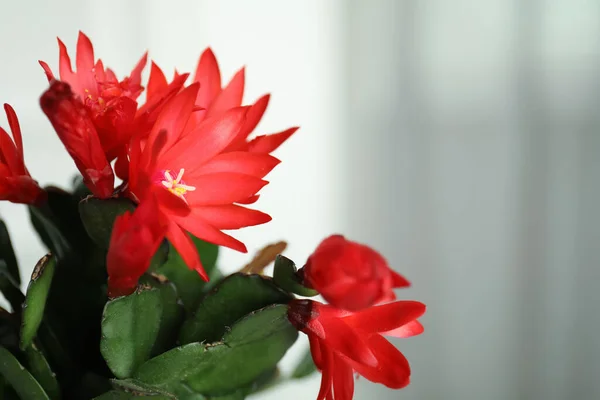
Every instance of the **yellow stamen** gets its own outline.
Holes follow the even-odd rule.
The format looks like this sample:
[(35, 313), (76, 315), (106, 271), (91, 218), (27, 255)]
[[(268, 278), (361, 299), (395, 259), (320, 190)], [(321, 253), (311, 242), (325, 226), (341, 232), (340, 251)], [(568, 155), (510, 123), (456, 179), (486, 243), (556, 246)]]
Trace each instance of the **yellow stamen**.
[(181, 181), (184, 173), (184, 169), (182, 167), (174, 180), (170, 170), (164, 170), (164, 180), (160, 183), (171, 192), (182, 199), (187, 202), (184, 196), (189, 191), (193, 191), (197, 189), (193, 186), (187, 185), (182, 183)]

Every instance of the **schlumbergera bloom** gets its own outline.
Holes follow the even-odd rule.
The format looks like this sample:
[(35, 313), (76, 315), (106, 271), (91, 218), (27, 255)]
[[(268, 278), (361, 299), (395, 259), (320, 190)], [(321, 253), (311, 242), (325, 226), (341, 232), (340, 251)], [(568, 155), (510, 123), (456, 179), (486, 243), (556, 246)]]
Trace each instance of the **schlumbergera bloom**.
[[(141, 74), (147, 61), (147, 54), (143, 55), (129, 76), (119, 81), (112, 70), (104, 67), (102, 60), (95, 60), (94, 51), (91, 40), (80, 31), (77, 43), (76, 64), (76, 71), (72, 70), (71, 60), (66, 47), (59, 38), (59, 73), (61, 81), (69, 85), (73, 94), (83, 105), (97, 133), (100, 143), (108, 161), (113, 160), (122, 149), (122, 146), (131, 138), (131, 132), (138, 106), (137, 99), (144, 89), (141, 83)], [(40, 62), (50, 82), (55, 80), (53, 73), (45, 62)]]
[[(245, 72), (244, 68), (238, 71), (226, 86), (222, 87), (220, 70), (216, 58), (211, 50), (207, 48), (202, 55), (198, 63), (192, 82), (200, 84), (195, 103), (197, 110), (191, 117), (185, 130), (189, 131), (193, 130), (206, 119), (213, 118), (230, 110), (241, 107), (245, 83)], [(222, 152), (234, 152), (243, 151), (252, 153), (269, 154), (276, 149), (296, 131), (299, 127), (292, 127), (278, 133), (267, 135), (261, 135), (254, 138), (249, 138), (264, 114), (269, 103), (270, 95), (267, 94), (258, 99), (249, 110), (246, 121)], [(168, 85), (167, 80), (160, 68), (153, 63), (151, 69), (151, 73), (147, 89), (149, 97), (155, 92), (164, 91)], [(255, 202), (258, 197), (257, 195), (241, 201), (246, 204)]]
[(395, 296), (393, 288), (407, 287), (411, 284), (403, 277), (391, 269), (383, 256), (368, 246), (345, 239), (342, 235), (332, 235), (321, 242), (299, 273), (302, 277), (306, 286), (316, 289), (328, 302), (336, 307), (354, 311), (362, 309), (382, 302), (394, 300)]
[(116, 218), (112, 232), (106, 262), (108, 274), (108, 293), (110, 297), (115, 297), (130, 294), (135, 290), (139, 279), (147, 270), (151, 260), (165, 236), (168, 226), (168, 221), (161, 217), (158, 211), (160, 202), (168, 204), (174, 214), (185, 216), (190, 212), (185, 203), (174, 197), (165, 189), (157, 187), (150, 190), (144, 202), (139, 205), (133, 213), (127, 212)]
[(16, 113), (10, 105), (4, 103), (4, 108), (14, 141), (10, 137), (4, 129), (0, 127), (0, 200), (7, 200), (14, 203), (35, 204), (39, 202), (45, 198), (45, 192), (41, 189), (36, 181), (32, 179), (24, 163), (24, 154), (22, 138), (20, 126)]
[(113, 71), (105, 67), (101, 59), (95, 60), (93, 47), (89, 38), (80, 32), (77, 44), (76, 71), (72, 70), (71, 61), (65, 45), (59, 39), (59, 67), (60, 81), (57, 81), (49, 66), (40, 60), (51, 86), (42, 97), (41, 106), (84, 178), (85, 183), (96, 196), (103, 198), (112, 195), (114, 184), (114, 174), (109, 162), (118, 157), (115, 167), (117, 175), (123, 179), (127, 179), (128, 159), (128, 145), (134, 133), (147, 135), (164, 104), (181, 89), (188, 75), (177, 75), (172, 82), (146, 96), (146, 103), (138, 108), (137, 98), (143, 90), (141, 83), (141, 74), (147, 59), (146, 54), (142, 57), (129, 76), (119, 81)]
[(267, 182), (262, 178), (280, 162), (269, 154), (258, 154), (240, 151), (223, 153), (224, 149), (236, 138), (239, 132), (252, 116), (252, 107), (237, 107), (204, 120), (192, 129), (185, 129), (197, 109), (195, 105), (199, 84), (193, 84), (185, 89), (166, 104), (147, 138), (137, 136), (132, 140), (130, 152), (129, 181), (127, 190), (131, 198), (143, 205), (154, 188), (158, 187), (168, 190), (170, 197), (185, 203), (190, 210), (188, 215), (182, 216), (166, 201), (159, 201), (158, 208), (160, 216), (167, 222), (166, 236), (190, 268), (196, 270), (207, 281), (208, 277), (202, 267), (196, 248), (187, 233), (209, 242), (245, 252), (244, 244), (221, 231), (223, 229), (233, 229), (265, 223), (271, 219), (268, 215), (258, 211), (248, 209), (236, 204), (254, 196)]
[(312, 356), (316, 366), (322, 373), (321, 385), (317, 400), (351, 400), (354, 392), (354, 371), (373, 382), (395, 389), (405, 387), (410, 382), (410, 366), (403, 354), (381, 335), (405, 338), (423, 333), (423, 327), (417, 320), (425, 311), (425, 305), (415, 301), (400, 301), (372, 307), (354, 313), (342, 310), (310, 300), (294, 300), (289, 304), (288, 318), (293, 325), (308, 336)]

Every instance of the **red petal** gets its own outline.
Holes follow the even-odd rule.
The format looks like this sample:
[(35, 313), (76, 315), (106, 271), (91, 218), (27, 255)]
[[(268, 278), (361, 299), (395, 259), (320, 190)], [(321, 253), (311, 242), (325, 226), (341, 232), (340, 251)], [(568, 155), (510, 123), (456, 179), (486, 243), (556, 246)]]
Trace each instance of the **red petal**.
[(335, 400), (352, 400), (354, 391), (354, 381), (353, 370), (342, 358), (334, 356), (333, 379), (333, 388), (335, 396)]
[(315, 365), (319, 370), (323, 370), (323, 356), (321, 351), (321, 347), (320, 340), (317, 336), (312, 334), (308, 334), (307, 336), (309, 340), (310, 349), (312, 358)]
[(132, 215), (128, 212), (116, 218), (112, 231), (107, 258), (107, 268), (109, 276), (109, 293), (112, 297), (117, 294), (125, 294), (134, 290), (138, 280), (148, 268), (152, 257), (158, 248), (164, 237), (165, 228), (156, 217), (158, 206), (156, 199), (152, 198), (140, 204)]
[(17, 150), (13, 142), (7, 132), (2, 128), (0, 128), (0, 149), (2, 161), (4, 161), (10, 172), (8, 175), (14, 176), (23, 174), (22, 170), (23, 170), (21, 162), (17, 154)]
[(204, 175), (195, 176), (192, 178), (188, 177), (185, 184), (195, 186), (197, 190), (186, 193), (186, 199), (191, 206), (197, 206), (231, 204), (241, 200), (245, 199), (259, 191), (267, 182), (259, 178), (247, 175), (236, 173), (215, 173)]
[(316, 400), (323, 400), (327, 398), (331, 398), (332, 387), (333, 379), (333, 371), (334, 367), (333, 358), (333, 354), (323, 343), (319, 341), (321, 349), (322, 359), (322, 375), (320, 389)]
[[(67, 49), (63, 42), (57, 38), (59, 46), (59, 73), (60, 79), (71, 84), (79, 83), (78, 82), (74, 82), (72, 69), (71, 62)], [(77, 86), (74, 90), (78, 91), (79, 85), (75, 85)]]
[(50, 82), (55, 79), (55, 78), (50, 68), (46, 62), (39, 60), (39, 63), (43, 69), (48, 80)]
[[(98, 86), (93, 72), (94, 66), (94, 53), (92, 44), (88, 37), (81, 32), (80, 31), (77, 43), (76, 63), (77, 73), (77, 77), (81, 86), (80, 85), (80, 90), (95, 96), (98, 94)], [(79, 94), (84, 96), (84, 92)]]
[(80, 31), (78, 36), (76, 62), (77, 72), (92, 70), (94, 66), (94, 53), (92, 44), (89, 38), (84, 34)]
[(219, 94), (208, 107), (207, 116), (210, 117), (234, 108), (241, 106), (244, 88), (245, 74), (244, 67), (234, 75), (234, 76), (230, 82)]
[(145, 52), (132, 71), (129, 77), (130, 79), (130, 84), (133, 85), (141, 85), (141, 75), (144, 68), (147, 62), (148, 54), (148, 52)]
[(246, 246), (241, 242), (217, 229), (208, 223), (203, 219), (203, 215), (198, 213), (193, 208), (191, 214), (184, 218), (178, 218), (175, 220), (182, 228), (199, 238), (208, 242), (227, 247), (245, 253), (247, 252)]
[(17, 115), (14, 110), (10, 105), (5, 103), (4, 108), (11, 131), (21, 162), (23, 162), (24, 158), (23, 144), (21, 130)]
[(397, 389), (404, 387), (409, 384), (410, 374), (410, 366), (403, 354), (388, 341), (380, 335), (373, 335), (368, 339), (370, 348), (376, 356), (379, 363), (374, 367), (364, 365), (348, 360), (353, 369), (370, 381), (382, 384), (390, 388)]
[(204, 163), (222, 151), (235, 137), (242, 125), (248, 108), (235, 108), (222, 115), (204, 120), (199, 126), (180, 140), (170, 149), (163, 155), (161, 163), (173, 169), (178, 168), (184, 168), (191, 174)]
[(409, 287), (411, 285), (409, 281), (405, 278), (391, 269), (390, 270), (392, 278), (392, 287), (395, 288)]
[(146, 137), (156, 120), (164, 104), (176, 94), (181, 88), (187, 78), (187, 74), (179, 76), (163, 90), (147, 99), (146, 103), (138, 109), (135, 118), (133, 131), (140, 135), (142, 138)]
[(401, 338), (405, 338), (415, 336), (420, 334), (424, 332), (424, 327), (419, 321), (415, 320), (410, 322), (395, 329), (385, 332), (381, 332), (381, 334), (387, 336), (391, 336)]
[(426, 307), (424, 304), (414, 301), (397, 301), (397, 302), (371, 307), (354, 313), (343, 318), (346, 323), (351, 326), (362, 331), (370, 333), (379, 333), (393, 330), (415, 320), (424, 314)]
[(222, 229), (238, 229), (244, 227), (259, 225), (269, 222), (272, 218), (268, 215), (259, 211), (248, 209), (237, 205), (229, 204), (231, 205), (211, 206), (196, 206), (194, 208), (197, 213), (202, 215), (204, 220), (213, 226)]
[(194, 172), (197, 174), (204, 174), (220, 172), (233, 172), (246, 174), (261, 178), (268, 174), (281, 161), (267, 154), (259, 154), (243, 152), (230, 152), (217, 155)]
[(258, 136), (248, 143), (248, 151), (256, 153), (263, 153), (268, 154), (275, 150), (284, 142), (296, 131), (298, 130), (298, 127), (293, 127), (281, 132), (273, 134), (268, 135)]
[(209, 281), (209, 278), (203, 268), (196, 248), (193, 242), (186, 232), (174, 223), (170, 223), (167, 233), (167, 237), (170, 242), (177, 250), (188, 267), (190, 269), (197, 271), (204, 281)]
[(166, 140), (161, 149), (161, 153), (167, 151), (172, 145), (178, 141), (179, 136), (187, 123), (193, 109), (196, 95), (199, 87), (197, 83), (186, 88), (169, 101), (159, 115), (148, 138), (147, 146), (151, 146), (161, 131), (166, 132)]
[(221, 79), (219, 67), (216, 59), (211, 49), (207, 48), (202, 54), (198, 63), (194, 76), (193, 81), (200, 83), (200, 89), (196, 101), (197, 105), (204, 108), (208, 108), (211, 103), (221, 90)]
[(153, 62), (151, 63), (150, 76), (148, 82), (146, 91), (148, 100), (155, 96), (161, 91), (166, 89), (168, 85), (167, 80), (164, 74), (160, 68)]
[(270, 96), (268, 94), (263, 96), (255, 103), (251, 106), (246, 116), (246, 120), (237, 137), (230, 144), (225, 151), (245, 150), (247, 146), (246, 142), (247, 138), (257, 126), (265, 112), (269, 102)]
[(341, 319), (333, 317), (329, 318), (324, 316), (328, 307), (313, 301), (313, 307), (320, 313), (319, 317), (308, 322), (306, 329), (319, 336), (324, 344), (337, 353), (342, 354), (355, 362), (370, 366), (377, 366), (377, 360), (365, 341), (358, 331), (352, 328)]
[(240, 200), (239, 200), (235, 203), (247, 205), (255, 203), (259, 198), (261, 196), (257, 194), (258, 195), (251, 196), (246, 199)]

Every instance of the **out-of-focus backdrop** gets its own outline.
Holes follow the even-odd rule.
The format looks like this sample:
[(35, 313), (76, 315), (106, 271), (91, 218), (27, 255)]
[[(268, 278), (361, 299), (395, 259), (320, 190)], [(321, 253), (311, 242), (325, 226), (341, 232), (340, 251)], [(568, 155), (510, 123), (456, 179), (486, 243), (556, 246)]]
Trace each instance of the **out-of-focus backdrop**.
[[(297, 124), (303, 128), (275, 154), (283, 161), (271, 175), (258, 206), (273, 216), (273, 222), (237, 233), (252, 252), (271, 240), (287, 239), (291, 244), (286, 254), (301, 265), (320, 240), (335, 231), (379, 248), (396, 268), (414, 283), (398, 295), (428, 303), (424, 336), (396, 341), (413, 365), (412, 385), (398, 392), (358, 379), (356, 399), (525, 400), (600, 399), (600, 210), (600, 3), (588, 0), (445, 0), (163, 1), (3, 1), (0, 6), (0, 101), (13, 104), (20, 118), (24, 134), (26, 160), (33, 176), (44, 184), (67, 186), (76, 170), (38, 107), (38, 99), (47, 82), (36, 60), (46, 60), (57, 70), (57, 35), (73, 50), (79, 28), (91, 37), (98, 55), (123, 77), (146, 49), (164, 70), (190, 71), (204, 48), (211, 45), (227, 78), (243, 65), (247, 65), (246, 103), (269, 91), (274, 95), (260, 130), (263, 134)], [(9, 225), (25, 280), (44, 251), (28, 224), (25, 207), (0, 202), (0, 213)], [(263, 395), (265, 399), (316, 399), (319, 375)], [(231, 271), (244, 264), (248, 256), (225, 251), (219, 263)], [(285, 363), (289, 368), (307, 344), (303, 341), (294, 347)]]

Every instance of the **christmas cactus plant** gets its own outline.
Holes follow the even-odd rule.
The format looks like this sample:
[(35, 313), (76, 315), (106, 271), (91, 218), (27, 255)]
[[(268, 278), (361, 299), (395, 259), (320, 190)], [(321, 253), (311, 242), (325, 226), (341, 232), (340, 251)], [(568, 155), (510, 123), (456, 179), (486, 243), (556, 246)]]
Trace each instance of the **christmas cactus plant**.
[[(271, 217), (251, 208), (268, 174), (280, 161), (270, 154), (292, 135), (297, 127), (268, 135), (252, 135), (270, 100), (267, 94), (251, 105), (243, 106), (244, 72), (242, 68), (224, 88), (216, 59), (209, 49), (202, 54), (194, 75), (176, 73), (170, 82), (154, 62), (147, 82), (142, 86), (142, 72), (148, 60), (145, 54), (127, 78), (121, 80), (95, 56), (89, 38), (79, 34), (74, 71), (65, 45), (59, 41), (59, 74), (40, 61), (50, 84), (40, 98), (41, 107), (80, 172), (69, 190), (39, 186), (25, 167), (22, 137), (16, 113), (10, 105), (4, 106), (11, 134), (0, 128), (0, 199), (27, 205), (33, 227), (48, 249), (34, 269), (25, 294), (21, 290), (19, 270), (6, 225), (0, 222), (0, 288), (12, 311), (0, 309), (0, 394), (7, 399), (126, 399), (146, 396), (161, 399), (241, 399), (288, 379), (299, 379), (318, 369), (323, 377), (317, 399), (352, 399), (355, 373), (394, 389), (408, 385), (411, 372), (406, 358), (384, 336), (407, 337), (424, 331), (418, 320), (426, 307), (417, 301), (397, 301), (393, 289), (409, 286), (408, 281), (389, 268), (384, 258), (371, 248), (336, 235), (323, 240), (301, 269), (281, 254), (286, 243), (269, 244), (239, 272), (224, 277), (217, 267), (219, 245), (245, 252), (245, 245), (223, 231), (266, 223)], [(311, 347), (292, 374), (282, 374), (277, 365), (301, 333), (306, 334)], [(265, 268), (274, 262), (273, 277), (264, 275)], [(320, 295), (328, 304), (305, 298)], [(145, 89), (145, 102), (138, 100)]]

